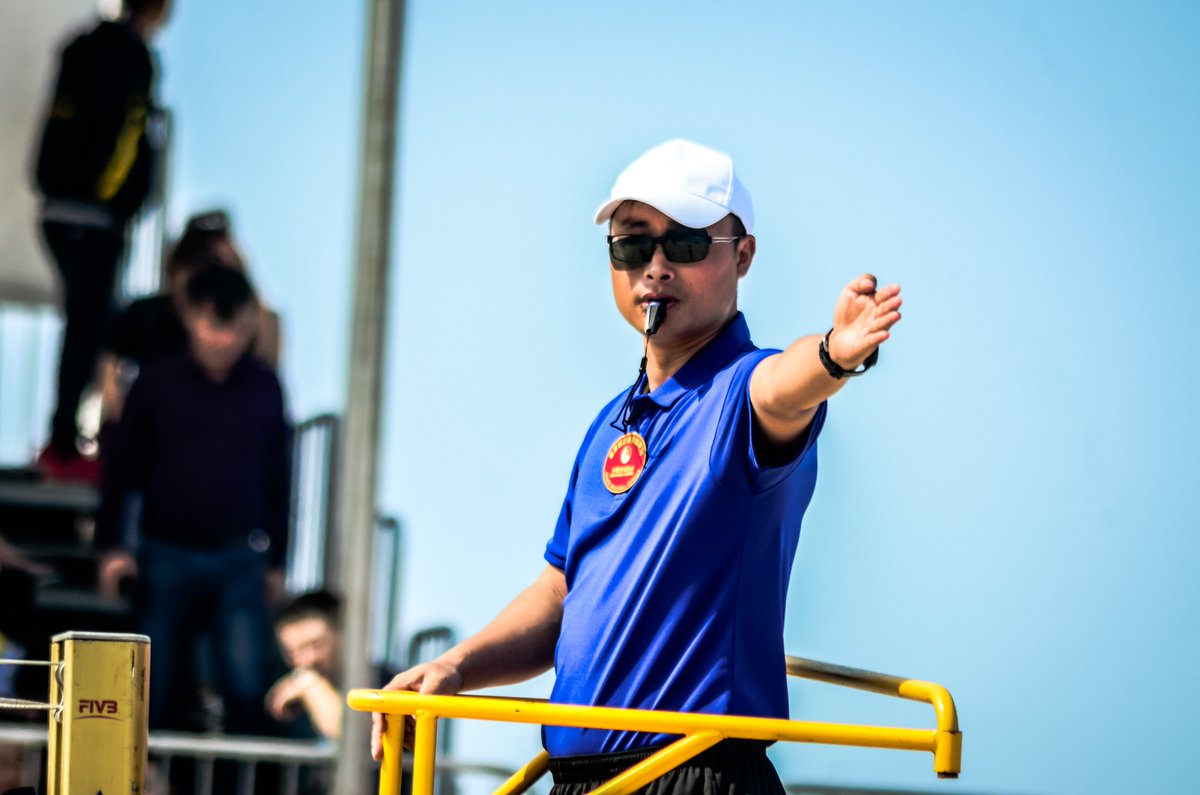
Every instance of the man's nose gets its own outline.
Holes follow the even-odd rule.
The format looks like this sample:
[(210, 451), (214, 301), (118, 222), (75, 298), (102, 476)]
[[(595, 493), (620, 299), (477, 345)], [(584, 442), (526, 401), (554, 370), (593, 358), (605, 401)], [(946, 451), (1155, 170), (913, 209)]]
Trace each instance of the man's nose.
[(654, 281), (664, 281), (672, 279), (674, 275), (675, 264), (669, 261), (666, 257), (661, 244), (655, 246), (651, 259), (645, 269), (645, 275), (647, 279)]

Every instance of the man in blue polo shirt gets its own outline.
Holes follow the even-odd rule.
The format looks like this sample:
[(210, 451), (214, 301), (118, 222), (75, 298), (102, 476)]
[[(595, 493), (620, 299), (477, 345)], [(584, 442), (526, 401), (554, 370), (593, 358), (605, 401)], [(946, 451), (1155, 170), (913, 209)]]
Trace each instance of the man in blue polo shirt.
[[(594, 420), (577, 455), (559, 520), (545, 551), (548, 567), (491, 624), (438, 659), (396, 676), (388, 688), (448, 694), (520, 681), (555, 666), (552, 702), (773, 717), (788, 715), (783, 635), (786, 590), (803, 514), (812, 496), (817, 468), (816, 442), (825, 418), (827, 398), (875, 363), (878, 348), (899, 320), (899, 286), (878, 287), (869, 273), (851, 281), (838, 296), (829, 333), (801, 337), (783, 351), (757, 349), (737, 305), (737, 283), (751, 267), (756, 248), (752, 202), (727, 155), (688, 141), (674, 140), (649, 150), (622, 172), (594, 220), (611, 226), (608, 240), (613, 292), (618, 310), (645, 338), (645, 356), (635, 384), (612, 399)], [(546, 726), (543, 732), (558, 795), (588, 792), (673, 739), (670, 735)], [(784, 791), (761, 743), (725, 741), (647, 786), (649, 793), (764, 793)]]

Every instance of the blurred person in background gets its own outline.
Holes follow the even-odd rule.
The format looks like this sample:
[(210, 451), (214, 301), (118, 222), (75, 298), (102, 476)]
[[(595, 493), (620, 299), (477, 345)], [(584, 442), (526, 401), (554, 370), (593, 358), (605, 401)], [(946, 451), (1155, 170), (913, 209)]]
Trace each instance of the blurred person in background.
[(336, 741), (340, 736), (344, 704), (343, 684), (340, 671), (342, 638), (339, 599), (328, 590), (306, 592), (293, 598), (277, 611), (275, 619), (275, 637), (290, 670), (273, 685), (266, 695), (267, 710), (277, 721), (290, 725), (292, 734), (309, 737), (320, 736)]
[[(187, 280), (183, 323), (189, 337), (186, 349), (150, 360), (133, 382), (104, 467), (101, 503), (96, 519), (95, 547), (101, 554), (99, 578), (102, 595), (114, 597), (122, 580), (135, 576), (134, 601), (135, 625), (154, 642), (156, 673), (150, 684), (150, 727), (190, 729), (185, 720), (196, 685), (191, 661), (197, 634), (206, 633), (211, 640), (213, 683), (222, 701), (226, 732), (259, 735), (273, 728), (262, 703), (276, 663), (270, 644), (269, 603), (282, 598), (290, 502), (290, 429), (285, 414), (282, 389), (274, 373), (249, 351), (259, 315), (252, 287), (242, 272), (226, 267), (208, 267)], [(126, 541), (126, 498), (133, 489), (141, 491), (142, 505), (136, 545)]]
[[(234, 239), (228, 214), (222, 210), (211, 210), (193, 215), (187, 222), (184, 231), (166, 256), (164, 266), (164, 289), (160, 293), (135, 300), (119, 313), (113, 322), (103, 366), (103, 420), (115, 420), (120, 416), (125, 394), (138, 368), (155, 358), (185, 350), (188, 338), (182, 319), (186, 306), (186, 285), (192, 274), (206, 267), (218, 266), (246, 272), (244, 259)], [(280, 321), (278, 315), (259, 302), (251, 346), (255, 355), (273, 370), (277, 370), (280, 348)]]
[[(332, 592), (322, 589), (299, 594), (283, 604), (275, 613), (275, 637), (289, 670), (275, 682), (266, 695), (265, 702), (267, 711), (279, 724), (285, 735), (297, 739), (322, 738), (336, 743), (341, 737), (346, 692), (341, 670), (342, 642), (341, 599)], [(305, 795), (332, 791), (331, 769), (313, 767), (302, 770), (299, 791)], [(379, 664), (372, 673), (370, 686), (383, 687), (395, 673)], [(440, 783), (439, 793), (455, 793), (448, 780)], [(403, 792), (408, 793), (407, 780)]]
[(95, 28), (74, 38), (62, 51), (58, 75), (37, 149), (35, 179), (41, 197), (40, 228), (60, 278), (65, 320), (50, 438), (36, 462), (43, 475), (51, 479), (95, 481), (98, 477), (97, 462), (80, 454), (77, 414), (84, 390), (95, 377), (98, 359), (114, 310), (117, 272), (126, 248), (128, 223), (149, 199), (161, 143), (153, 95), (156, 65), (147, 44), (168, 16), (168, 0), (125, 0), (119, 20), (100, 22)]

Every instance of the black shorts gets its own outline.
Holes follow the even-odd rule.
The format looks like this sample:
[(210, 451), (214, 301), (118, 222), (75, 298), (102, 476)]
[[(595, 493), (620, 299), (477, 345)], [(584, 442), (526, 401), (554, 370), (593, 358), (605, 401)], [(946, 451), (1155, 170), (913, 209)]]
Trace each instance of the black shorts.
[[(767, 743), (743, 740), (725, 740), (710, 748), (650, 783), (638, 792), (647, 795), (782, 795), (785, 791), (773, 765), (766, 755)], [(550, 759), (549, 768), (554, 780), (550, 795), (584, 795), (635, 764), (646, 759), (662, 747), (607, 754), (560, 757)]]

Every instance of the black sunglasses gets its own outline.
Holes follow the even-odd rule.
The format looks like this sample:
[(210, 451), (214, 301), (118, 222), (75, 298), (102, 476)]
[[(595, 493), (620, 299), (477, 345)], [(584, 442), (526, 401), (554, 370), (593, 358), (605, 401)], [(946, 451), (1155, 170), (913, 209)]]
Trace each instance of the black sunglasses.
[(667, 260), (674, 263), (693, 263), (706, 259), (712, 243), (734, 242), (746, 236), (713, 237), (702, 231), (672, 232), (658, 237), (641, 234), (609, 235), (607, 239), (612, 266), (619, 271), (635, 270), (648, 264), (653, 256), (655, 247), (660, 245)]

